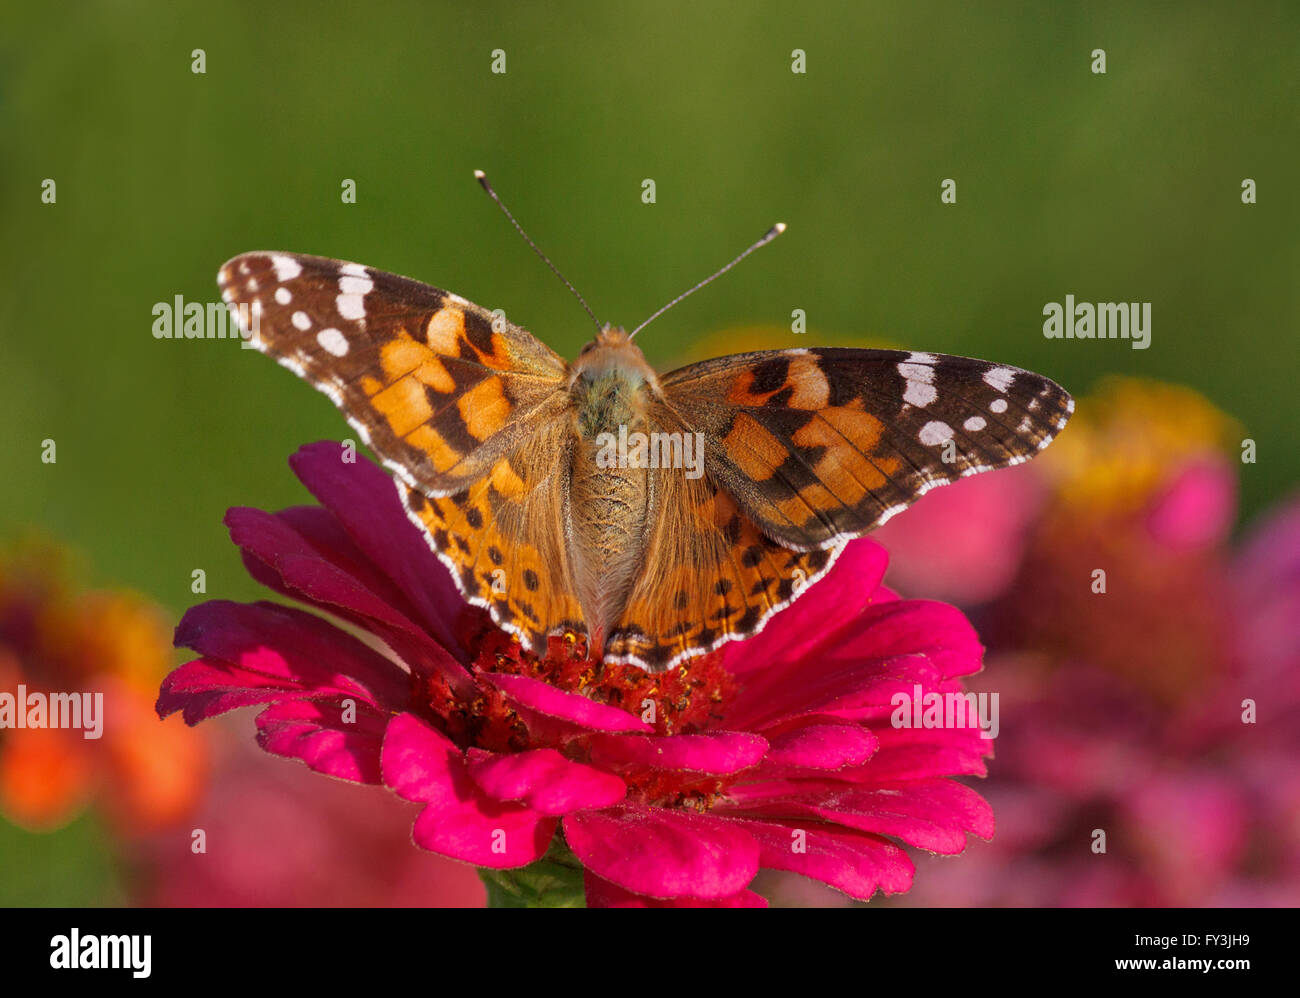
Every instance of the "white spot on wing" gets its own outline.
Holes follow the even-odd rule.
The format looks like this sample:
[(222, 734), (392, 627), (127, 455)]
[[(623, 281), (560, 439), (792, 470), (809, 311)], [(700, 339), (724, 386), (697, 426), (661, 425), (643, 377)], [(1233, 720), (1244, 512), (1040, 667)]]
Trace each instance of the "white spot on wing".
[(986, 371), (983, 376), (984, 382), (1001, 393), (1007, 392), (1017, 373), (1015, 369), (1003, 367), (993, 367)]
[(311, 320), (304, 311), (295, 311), (290, 319), (295, 328), (304, 331), (308, 330), (311, 326)]
[(969, 432), (976, 432), (984, 429), (987, 425), (985, 420), (979, 416), (972, 416), (963, 423), (963, 428)]
[(940, 421), (932, 421), (925, 424), (921, 429), (918, 435), (919, 442), (928, 446), (936, 446), (949, 440), (953, 434), (953, 430), (947, 423)]
[(298, 262), (289, 256), (274, 254), (271, 259), (276, 275), (277, 280), (282, 283), (295, 279), (301, 274), (302, 270)]
[(285, 287), (278, 287), (274, 294), (276, 302), (282, 305), (288, 305), (292, 299), (291, 292)]
[(369, 293), (373, 288), (373, 282), (369, 277), (345, 276), (339, 279), (339, 289), (343, 294), (362, 295)]
[(933, 385), (934, 371), (932, 367), (922, 364), (904, 362), (897, 365), (898, 372), (907, 382), (907, 387), (904, 393), (904, 400), (914, 406), (925, 407), (937, 399), (937, 392)]
[(365, 278), (369, 276), (365, 266), (355, 263), (345, 263), (339, 268), (342, 274), (358, 277)]
[(346, 338), (337, 328), (326, 328), (317, 333), (317, 340), (321, 347), (329, 353), (337, 357), (345, 356), (350, 348)]
[(906, 390), (903, 397), (905, 402), (918, 407), (925, 407), (934, 401), (937, 397), (937, 390), (930, 384), (920, 381), (908, 381)]
[(337, 296), (336, 303), (339, 314), (345, 319), (359, 320), (365, 317), (365, 309), (362, 295), (353, 293), (344, 293)]
[(1007, 410), (1008, 404), (1005, 399), (998, 398), (989, 403), (989, 410), (996, 413), (1002, 413)]

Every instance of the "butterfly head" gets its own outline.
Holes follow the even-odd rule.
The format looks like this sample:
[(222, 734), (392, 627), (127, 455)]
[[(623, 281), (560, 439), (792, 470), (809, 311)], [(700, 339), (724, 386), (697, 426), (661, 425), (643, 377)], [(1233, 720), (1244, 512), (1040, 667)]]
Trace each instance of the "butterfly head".
[(594, 339), (583, 347), (573, 367), (575, 377), (590, 381), (613, 372), (618, 372), (649, 382), (654, 382), (653, 370), (647, 363), (642, 352), (625, 329), (606, 324), (597, 333)]
[(633, 343), (626, 330), (606, 324), (582, 350), (572, 366), (569, 385), (579, 411), (592, 416), (591, 423), (594, 428), (598, 422), (602, 428), (610, 420), (596, 417), (603, 413), (617, 415), (619, 419), (630, 419), (639, 404), (635, 401), (647, 386), (656, 396), (659, 391), (656, 375), (637, 345)]
[(600, 347), (617, 347), (630, 343), (631, 338), (624, 328), (605, 323), (593, 340), (584, 346), (582, 353), (586, 353), (590, 350)]

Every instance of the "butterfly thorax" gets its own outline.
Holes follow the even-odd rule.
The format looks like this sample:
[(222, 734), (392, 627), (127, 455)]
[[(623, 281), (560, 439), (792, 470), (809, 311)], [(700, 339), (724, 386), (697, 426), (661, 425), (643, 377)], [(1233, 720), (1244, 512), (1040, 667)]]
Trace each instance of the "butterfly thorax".
[(622, 609), (641, 563), (653, 494), (648, 469), (634, 460), (636, 435), (648, 432), (646, 412), (658, 390), (653, 370), (622, 330), (606, 328), (582, 353), (573, 366), (570, 384), (576, 440), (571, 455), (569, 502), (571, 556), (577, 593), (597, 649)]

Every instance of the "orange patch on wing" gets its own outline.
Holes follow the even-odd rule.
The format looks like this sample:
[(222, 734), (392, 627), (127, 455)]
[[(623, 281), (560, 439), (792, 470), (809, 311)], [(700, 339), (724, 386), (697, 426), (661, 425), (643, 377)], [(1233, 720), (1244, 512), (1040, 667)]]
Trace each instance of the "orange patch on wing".
[(440, 360), (435, 357), (431, 357), (414, 370), (415, 377), (425, 385), (443, 394), (450, 394), (456, 389), (456, 383)]
[(526, 484), (512, 468), (508, 459), (502, 459), (494, 465), (488, 479), (490, 483), (497, 492), (507, 499), (523, 495), (527, 490)]
[(812, 357), (802, 356), (791, 360), (787, 382), (793, 389), (789, 404), (792, 408), (813, 410), (825, 408), (830, 400), (829, 382), (818, 361)]
[(727, 394), (727, 402), (737, 406), (760, 406), (764, 404), (769, 396), (776, 392), (766, 393), (754, 393), (751, 389), (756, 376), (752, 370), (745, 370), (734, 380)]
[[(896, 457), (869, 457), (868, 453), (878, 438), (881, 427), (879, 421), (870, 416), (855, 413), (853, 419), (838, 419), (839, 425), (815, 419), (794, 434), (794, 443), (803, 448), (826, 447), (826, 451), (813, 469), (818, 478), (826, 485), (836, 499), (809, 496), (814, 503), (828, 502), (837, 506), (836, 500), (852, 507), (861, 503), (868, 493), (886, 486), (887, 477), (897, 471), (899, 462)], [(855, 435), (849, 435), (854, 428), (860, 431)], [(869, 432), (864, 436), (861, 430), (864, 426)]]
[(464, 335), (464, 314), (462, 310), (452, 307), (444, 307), (431, 315), (426, 328), (426, 340), (428, 347), (437, 353), (445, 355), (456, 356), (460, 354), (460, 343)]
[(394, 434), (399, 437), (404, 437), (417, 427), (429, 420), (433, 414), (422, 385), (413, 377), (403, 377), (372, 397), (372, 401), (375, 407), (387, 420)]
[[(814, 419), (794, 435), (794, 441), (801, 446), (813, 446), (831, 444), (842, 446), (846, 439), (862, 452), (869, 452), (877, 446), (884, 431), (883, 421), (857, 407), (828, 407), (819, 412), (820, 419)], [(806, 443), (799, 436), (806, 432), (815, 437)], [(820, 435), (823, 431), (829, 434), (825, 439)]]
[(741, 472), (757, 482), (765, 481), (770, 478), (774, 469), (782, 464), (789, 452), (785, 445), (768, 430), (751, 417), (742, 413), (737, 415), (729, 432), (722, 442), (728, 457)]
[(857, 498), (845, 495), (837, 490), (833, 492), (824, 484), (813, 484), (800, 489), (797, 494), (791, 494), (776, 503), (778, 509), (796, 526), (805, 527), (817, 522), (819, 518), (818, 513), (839, 508), (846, 505), (853, 506), (866, 492), (859, 487), (856, 488)]
[(465, 455), (447, 443), (445, 439), (430, 426), (426, 424), (421, 424), (404, 436), (409, 444), (428, 456), (437, 472), (444, 473), (461, 461)]
[(486, 379), (462, 394), (457, 403), (458, 409), (469, 433), (481, 442), (502, 428), (508, 420), (513, 408), (505, 396), (502, 380), (495, 376)]
[[(468, 589), (470, 595), (489, 603), (499, 623), (515, 626), (544, 647), (546, 635), (563, 627), (581, 626), (582, 609), (575, 597), (565, 591), (557, 575), (557, 562), (532, 543), (503, 533), (491, 510), (490, 483), (523, 492), (523, 483), (503, 458), (489, 479), (481, 480), (464, 493), (430, 500), (418, 515), (433, 534), (444, 530), (447, 542), (441, 550), (461, 571), (456, 572), (457, 581)], [(481, 516), (477, 526), (470, 524), (469, 509), (475, 509)]]
[(494, 331), (490, 338), (491, 350), (490, 354), (484, 354), (479, 350), (480, 357), (485, 365), (498, 369), (507, 370), (513, 367), (513, 361), (507, 339)]
[(381, 363), (385, 380), (391, 384), (411, 372), (430, 359), (429, 350), (404, 333), (383, 344), (380, 353)]

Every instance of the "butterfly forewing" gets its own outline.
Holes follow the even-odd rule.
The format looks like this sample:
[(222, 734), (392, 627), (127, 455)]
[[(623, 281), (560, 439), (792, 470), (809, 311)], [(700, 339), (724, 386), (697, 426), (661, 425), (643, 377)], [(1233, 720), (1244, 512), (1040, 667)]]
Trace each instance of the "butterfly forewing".
[(1024, 370), (967, 358), (901, 351), (831, 348), (751, 353), (720, 358), (681, 368), (660, 379), (666, 401), (686, 423), (705, 433), (707, 471), (770, 536), (795, 549), (825, 548), (864, 534), (908, 506), (929, 489), (967, 475), (1019, 463), (1046, 446), (1067, 420), (1074, 405), (1068, 394), (1051, 380)]
[(311, 256), (282, 253), (248, 253), (230, 260), (218, 274), (223, 297), (236, 314), (250, 317), (249, 341), (331, 397), (355, 428), (400, 479), (431, 494), (447, 494), (481, 478), (502, 456), (516, 448), (547, 408), (568, 371), (564, 360), (527, 332), (454, 295), (408, 279), (355, 264)]

